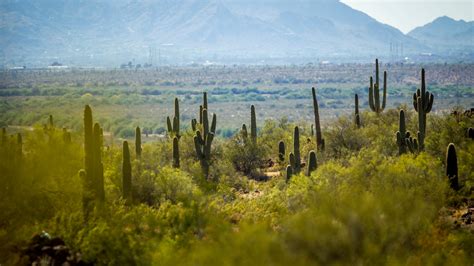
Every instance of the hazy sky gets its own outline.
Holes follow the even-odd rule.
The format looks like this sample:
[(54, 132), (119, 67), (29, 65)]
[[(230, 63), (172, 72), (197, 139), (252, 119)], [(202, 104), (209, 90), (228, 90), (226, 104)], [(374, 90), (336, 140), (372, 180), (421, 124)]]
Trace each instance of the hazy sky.
[(340, 0), (353, 8), (361, 11), (369, 15), (379, 21), (395, 27), (406, 33), (414, 28), (428, 23), (441, 16), (448, 16), (456, 20), (463, 19), (467, 21), (472, 21), (474, 12), (474, 0)]

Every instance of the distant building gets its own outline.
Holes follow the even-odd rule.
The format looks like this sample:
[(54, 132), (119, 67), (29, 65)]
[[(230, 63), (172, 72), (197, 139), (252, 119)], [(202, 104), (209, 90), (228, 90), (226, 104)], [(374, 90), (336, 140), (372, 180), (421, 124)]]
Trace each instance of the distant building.
[(56, 61), (54, 62), (49, 66), (48, 65), (48, 69), (65, 69), (69, 67), (67, 66), (66, 66)]

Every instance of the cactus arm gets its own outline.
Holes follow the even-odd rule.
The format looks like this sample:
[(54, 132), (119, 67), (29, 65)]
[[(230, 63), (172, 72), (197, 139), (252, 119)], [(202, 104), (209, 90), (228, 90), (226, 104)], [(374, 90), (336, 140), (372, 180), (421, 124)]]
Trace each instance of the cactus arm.
[(371, 110), (375, 112), (376, 111), (374, 101), (374, 87), (372, 75), (370, 78), (369, 93), (368, 92), (369, 98), (369, 106)]
[(179, 121), (180, 117), (179, 106), (179, 102), (178, 98), (175, 98), (175, 117), (177, 120), (177, 124), (175, 126), (174, 131), (175, 129), (178, 135), (179, 135), (179, 131), (180, 125)]
[(194, 135), (194, 141), (196, 154), (199, 159), (201, 160), (203, 156), (202, 150), (201, 149), (201, 145), (202, 145), (199, 137), (198, 136), (197, 134), (195, 137)]
[(207, 111), (208, 107), (207, 92), (203, 92), (203, 109), (206, 109)]
[(203, 107), (201, 104), (199, 107), (200, 111), (199, 109), (199, 123), (202, 124), (203, 124)]
[(204, 138), (206, 138), (206, 136), (209, 131), (209, 127), (208, 114), (207, 109), (203, 109), (203, 130)]
[(210, 132), (214, 133), (215, 135), (216, 127), (216, 114), (213, 114), (211, 125)]
[(290, 152), (289, 157), (290, 167), (291, 165), (292, 169), (296, 168), (296, 163), (294, 153)]
[(381, 110), (383, 111), (385, 109), (386, 105), (386, 101), (387, 87), (387, 73), (388, 72), (384, 71), (384, 76), (383, 93), (383, 97)]
[(170, 118), (171, 117), (167, 116), (167, 126), (168, 134), (171, 134), (173, 130)]

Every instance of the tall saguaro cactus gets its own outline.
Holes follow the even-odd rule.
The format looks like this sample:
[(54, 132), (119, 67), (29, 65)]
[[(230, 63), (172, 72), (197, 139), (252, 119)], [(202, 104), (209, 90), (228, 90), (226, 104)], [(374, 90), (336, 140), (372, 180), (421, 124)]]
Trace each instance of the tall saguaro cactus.
[(103, 133), (98, 123), (93, 124), (92, 111), (89, 105), (86, 105), (84, 111), (84, 133), (85, 167), (83, 182), (84, 186), (83, 193), (85, 210), (89, 210), (90, 204), (93, 199), (98, 200), (101, 202), (105, 201), (103, 166), (101, 158), (103, 138)]
[[(178, 168), (179, 168), (179, 150), (180, 128), (180, 120), (179, 103), (178, 98), (175, 98), (174, 105), (174, 113), (173, 122), (171, 122), (171, 120), (169, 116), (167, 118), (167, 124), (169, 136), (172, 138), (172, 149), (173, 163), (173, 167)], [(195, 120), (194, 119), (192, 123), (193, 127), (194, 131), (196, 126), (195, 124)]]
[(455, 147), (453, 143), (450, 143), (448, 146), (446, 156), (446, 174), (449, 179), (450, 185), (451, 188), (455, 190), (459, 190), (458, 173), (458, 168), (456, 151)]
[(179, 149), (179, 142), (178, 137), (175, 136), (173, 139), (173, 146), (172, 150), (173, 162), (173, 167), (175, 168), (179, 168), (180, 166)]
[(300, 139), (299, 128), (296, 126), (294, 130), (294, 139), (293, 137), (294, 144), (294, 148), (293, 150), (295, 158), (295, 165), (294, 169), (296, 173), (299, 173), (301, 169), (301, 164), (300, 145)]
[(137, 158), (140, 158), (141, 156), (142, 151), (141, 142), (141, 131), (140, 127), (137, 126), (135, 130), (135, 149)]
[(315, 121), (316, 135), (317, 150), (324, 150), (324, 140), (322, 137), (321, 127), (319, 113), (319, 108), (317, 99), (316, 95), (316, 91), (314, 87), (312, 87), (312, 91), (313, 105)]
[(418, 112), (419, 132), (419, 139), (418, 139), (420, 150), (424, 150), (424, 139), (426, 135), (426, 115), (431, 111), (434, 100), (434, 96), (430, 92), (426, 91), (425, 76), (425, 71), (423, 68), (421, 71), (421, 88), (416, 91), (413, 95), (413, 103), (415, 111)]
[(103, 144), (102, 135), (102, 130), (99, 124), (95, 122), (94, 126), (93, 137), (93, 150), (94, 156), (93, 154), (94, 162), (93, 160), (94, 166), (94, 181), (95, 193), (98, 200), (102, 202), (105, 200), (104, 181), (103, 169), (103, 165), (101, 157), (102, 151), (102, 142)]
[(130, 154), (128, 142), (124, 140), (123, 145), (123, 151), (122, 172), (122, 196), (126, 201), (130, 201), (132, 198), (132, 186), (131, 167)]
[(361, 126), (361, 122), (359, 112), (359, 105), (358, 94), (355, 94), (355, 99), (354, 97), (355, 105), (355, 112), (354, 121), (357, 128), (360, 128)]
[(176, 137), (180, 138), (180, 120), (179, 103), (178, 98), (175, 98), (174, 105), (174, 112), (175, 110), (174, 116), (172, 122), (169, 116), (167, 118), (167, 124), (168, 134), (172, 137), (176, 136)]
[(372, 76), (370, 77), (369, 98), (369, 106), (372, 111), (377, 113), (377, 114), (381, 113), (385, 109), (386, 103), (387, 80), (387, 73), (388, 72), (384, 71), (383, 84), (383, 94), (382, 103), (380, 103), (380, 93), (379, 72), (379, 65), (378, 60), (377, 58), (375, 64), (376, 66), (375, 83), (374, 85)]
[(251, 105), (251, 139), (254, 144), (257, 142), (257, 129), (256, 118), (256, 114), (254, 105)]
[(396, 133), (397, 144), (399, 148), (399, 155), (406, 153), (407, 145), (407, 140), (405, 139), (409, 138), (409, 132), (406, 131), (405, 120), (405, 115), (404, 110), (400, 110), (399, 117), (399, 129)]
[(93, 131), (93, 124), (92, 111), (89, 105), (86, 105), (84, 111), (84, 139), (85, 161), (85, 181), (84, 179), (85, 188), (84, 190), (88, 193), (92, 193), (93, 189), (92, 190), (93, 185), (94, 173), (94, 154)]
[(213, 139), (215, 135), (216, 125), (216, 114), (213, 114), (212, 119), (211, 125), (209, 127), (209, 122), (207, 104), (207, 93), (204, 92), (203, 97), (203, 102), (202, 109), (200, 106), (200, 118), (202, 129), (202, 134), (200, 130), (196, 130), (194, 141), (196, 154), (200, 162), (201, 166), (203, 172), (206, 177), (209, 175), (209, 168), (211, 160), (211, 147)]

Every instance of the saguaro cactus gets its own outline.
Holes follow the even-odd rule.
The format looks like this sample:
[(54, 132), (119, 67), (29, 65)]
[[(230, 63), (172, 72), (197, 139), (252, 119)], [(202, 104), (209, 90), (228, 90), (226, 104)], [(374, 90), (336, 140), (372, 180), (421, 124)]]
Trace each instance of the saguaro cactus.
[(89, 105), (86, 105), (84, 111), (84, 139), (85, 161), (85, 186), (87, 191), (93, 191), (92, 186), (94, 178), (94, 155), (93, 148), (94, 150), (93, 139), (93, 124), (92, 111)]
[[(194, 138), (194, 142), (195, 146), (196, 154), (200, 162), (203, 172), (206, 177), (209, 175), (209, 168), (211, 156), (211, 146), (213, 139), (215, 135), (216, 125), (216, 114), (213, 114), (212, 121), (209, 129), (208, 113), (207, 109), (203, 108), (201, 116), (202, 116), (202, 121), (203, 135), (198, 129)], [(207, 99), (204, 104), (207, 106)]]
[(85, 220), (87, 221), (90, 210), (91, 205), (90, 203), (93, 198), (89, 189), (87, 182), (87, 174), (85, 170), (81, 169), (78, 173), (79, 176), (82, 184), (83, 195), (82, 200), (83, 208), (83, 212)]
[(301, 169), (301, 164), (300, 147), (300, 143), (299, 139), (300, 135), (299, 132), (299, 128), (296, 126), (294, 130), (294, 139), (293, 137), (294, 144), (294, 148), (293, 150), (295, 158), (295, 162), (294, 171), (295, 173), (299, 173)]
[(132, 197), (132, 183), (131, 168), (130, 153), (128, 143), (129, 142), (125, 141), (123, 143), (123, 151), (122, 172), (122, 196), (126, 201), (130, 201)]
[(92, 111), (89, 105), (86, 105), (84, 111), (84, 138), (85, 160), (84, 196), (94, 198), (104, 202), (105, 197), (104, 190), (103, 171), (103, 167), (101, 159), (102, 145), (102, 130), (97, 122), (93, 127)]
[(173, 149), (172, 153), (173, 157), (173, 167), (175, 168), (179, 168), (180, 166), (179, 149), (178, 137), (177, 139), (176, 135), (173, 139)]
[(315, 169), (316, 171), (317, 166), (317, 162), (316, 153), (315, 151), (310, 151), (308, 156), (308, 160), (307, 173), (306, 171), (307, 176), (311, 176), (311, 174)]
[[(420, 148), (417, 138), (415, 138), (411, 137), (409, 132), (407, 132), (406, 135), (405, 141), (406, 145), (411, 153), (417, 153), (421, 151)], [(420, 132), (417, 132), (418, 139), (420, 136)]]
[(95, 122), (94, 126), (93, 139), (93, 145), (94, 145), (93, 149), (94, 155), (93, 154), (94, 162), (93, 160), (94, 166), (94, 188), (97, 199), (102, 202), (105, 200), (104, 180), (103, 169), (103, 164), (101, 159), (102, 149), (102, 142), (103, 144), (102, 135), (102, 130), (99, 124)]
[[(193, 131), (196, 131), (202, 128), (204, 122), (202, 121), (204, 120), (203, 116), (203, 112), (204, 110), (208, 110), (207, 93), (208, 92), (203, 92), (203, 104), (199, 106), (199, 121), (196, 119), (192, 119), (191, 122), (192, 127)], [(200, 125), (200, 127), (197, 126)]]
[(54, 124), (53, 117), (52, 115), (49, 115), (49, 118), (48, 123), (49, 129), (53, 129), (54, 128)]
[(313, 105), (315, 121), (316, 135), (317, 150), (324, 150), (324, 140), (322, 137), (321, 127), (320, 123), (319, 112), (319, 108), (316, 95), (316, 91), (314, 87), (312, 87), (312, 91)]
[(299, 128), (296, 126), (294, 130), (293, 145), (293, 152), (289, 152), (289, 160), (290, 164), (289, 165), (291, 168), (291, 174), (297, 174), (300, 172), (301, 168), (301, 162), (299, 136)]
[(284, 162), (285, 154), (285, 144), (282, 139), (279, 143), (278, 148), (278, 159), (280, 163), (283, 163)]
[(380, 93), (379, 72), (379, 67), (378, 60), (377, 58), (375, 63), (376, 67), (376, 77), (375, 84), (373, 84), (373, 80), (372, 76), (370, 77), (369, 98), (369, 106), (372, 111), (377, 113), (377, 114), (381, 113), (385, 109), (386, 103), (387, 78), (387, 73), (388, 72), (384, 71), (383, 95), (382, 104), (380, 104)]
[(135, 149), (137, 158), (140, 158), (141, 156), (142, 151), (141, 142), (141, 131), (140, 127), (137, 126), (135, 130)]
[(286, 182), (288, 183), (291, 178), (293, 174), (292, 166), (290, 165), (288, 165), (286, 169)]
[(446, 174), (449, 179), (451, 189), (457, 190), (459, 189), (458, 174), (457, 156), (455, 147), (453, 143), (449, 143), (447, 150), (446, 159)]
[(359, 95), (355, 94), (355, 100), (354, 98), (355, 104), (355, 114), (354, 118), (355, 126), (356, 124), (357, 128), (360, 128), (361, 126), (360, 116), (359, 113), (359, 103), (358, 96)]
[(248, 131), (246, 125), (247, 124), (243, 124), (241, 130), (241, 134), (244, 140), (245, 140), (245, 142), (248, 137)]
[(416, 112), (418, 112), (419, 132), (419, 136), (418, 141), (420, 150), (424, 150), (424, 139), (426, 135), (426, 115), (431, 111), (434, 99), (434, 95), (427, 91), (426, 92), (425, 75), (425, 71), (426, 70), (422, 69), (421, 74), (421, 88), (416, 91), (413, 96), (413, 104)]
[[(181, 136), (180, 135), (180, 121), (179, 102), (178, 98), (175, 98), (174, 105), (174, 113), (173, 122), (171, 122), (171, 120), (169, 116), (167, 118), (168, 135), (172, 138), (172, 143), (173, 167), (178, 168), (180, 167), (179, 158), (179, 140)], [(193, 118), (192, 125), (193, 130), (196, 130), (196, 122)]]
[(257, 139), (257, 130), (256, 117), (255, 108), (253, 104), (251, 107), (251, 139), (254, 144), (256, 143)]
[(175, 98), (174, 107), (175, 111), (174, 116), (172, 122), (169, 116), (167, 118), (167, 122), (168, 134), (172, 137), (176, 136), (176, 137), (180, 138), (180, 120), (179, 103), (178, 98)]
[(399, 129), (396, 133), (397, 144), (399, 148), (399, 155), (406, 153), (407, 144), (407, 140), (405, 139), (409, 138), (409, 134), (406, 130), (405, 121), (405, 117), (404, 110), (400, 110), (399, 117)]
[(474, 139), (474, 128), (468, 128), (466, 132), (466, 137), (472, 139)]

